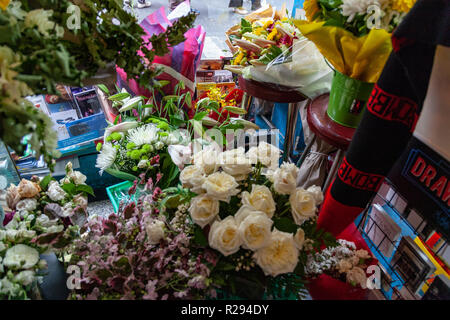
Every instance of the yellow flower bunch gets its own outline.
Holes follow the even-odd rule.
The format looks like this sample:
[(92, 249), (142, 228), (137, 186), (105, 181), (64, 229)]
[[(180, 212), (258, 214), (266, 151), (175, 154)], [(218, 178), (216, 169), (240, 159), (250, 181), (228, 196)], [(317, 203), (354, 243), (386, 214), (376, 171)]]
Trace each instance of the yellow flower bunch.
[(207, 95), (210, 100), (217, 101), (222, 107), (226, 105), (225, 99), (226, 95), (227, 94), (223, 93), (221, 89), (217, 88), (211, 88), (207, 94)]
[(239, 65), (242, 60), (244, 57), (245, 53), (243, 49), (241, 48), (240, 47), (238, 55), (236, 57), (232, 62), (233, 65)]
[(259, 36), (259, 34), (260, 36), (263, 30), (264, 30), (263, 27), (258, 27), (253, 29), (253, 33)]
[(401, 12), (408, 12), (414, 5), (416, 1), (417, 0), (392, 0), (392, 9)]
[(267, 40), (273, 40), (275, 36), (276, 36), (278, 32), (276, 28), (273, 28), (272, 30), (267, 37)]

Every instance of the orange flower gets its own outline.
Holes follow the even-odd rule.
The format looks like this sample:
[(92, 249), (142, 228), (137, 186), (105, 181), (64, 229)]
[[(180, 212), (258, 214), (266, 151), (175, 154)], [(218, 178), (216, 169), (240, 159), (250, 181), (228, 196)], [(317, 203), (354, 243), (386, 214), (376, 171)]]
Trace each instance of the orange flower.
[(318, 13), (320, 9), (318, 5), (317, 0), (305, 0), (304, 3), (304, 8), (308, 21), (313, 21), (314, 16)]

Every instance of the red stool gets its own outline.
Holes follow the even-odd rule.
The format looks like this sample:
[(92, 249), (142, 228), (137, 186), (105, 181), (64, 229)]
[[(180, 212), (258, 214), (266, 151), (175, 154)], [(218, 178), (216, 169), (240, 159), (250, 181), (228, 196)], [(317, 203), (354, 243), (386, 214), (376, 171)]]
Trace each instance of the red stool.
[(338, 149), (335, 159), (323, 187), (323, 192), (325, 192), (331, 183), (336, 174), (339, 167), (344, 157), (344, 153), (348, 148), (356, 129), (343, 126), (330, 119), (326, 112), (328, 106), (329, 94), (325, 94), (316, 98), (310, 102), (307, 108), (307, 121), (310, 128), (314, 135), (306, 147), (297, 165), (301, 166), (317, 137)]
[(288, 160), (292, 150), (293, 146), (295, 131), (295, 127), (299, 111), (298, 101), (299, 102), (307, 100), (308, 99), (299, 92), (288, 87), (280, 86), (275, 87), (269, 84), (259, 82), (252, 80), (245, 79), (242, 77), (239, 78), (239, 86), (244, 92), (244, 96), (242, 102), (242, 107), (248, 112), (252, 102), (253, 97), (272, 102), (285, 103), (289, 104), (286, 124), (286, 131), (284, 143), (284, 149), (283, 160)]

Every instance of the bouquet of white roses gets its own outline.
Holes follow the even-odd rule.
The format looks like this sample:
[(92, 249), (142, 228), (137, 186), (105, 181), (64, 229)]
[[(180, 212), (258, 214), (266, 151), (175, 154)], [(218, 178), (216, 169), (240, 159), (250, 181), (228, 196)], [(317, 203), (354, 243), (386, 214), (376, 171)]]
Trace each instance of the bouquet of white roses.
[(86, 177), (78, 171), (73, 171), (71, 162), (66, 166), (66, 175), (59, 183), (48, 176), (42, 179), (34, 176), (31, 181), (23, 179), (18, 186), (11, 185), (8, 190), (6, 198), (8, 207), (13, 211), (8, 212), (3, 223), (4, 227), (0, 227), (0, 299), (27, 299), (35, 293), (36, 286), (42, 275), (42, 270), (46, 269), (46, 261), (40, 259), (40, 254), (50, 252), (61, 252), (75, 238), (79, 235), (80, 229), (86, 221), (87, 215), (87, 194), (93, 194), (92, 189), (85, 184)]
[(194, 240), (198, 245), (217, 250), (221, 255), (210, 276), (216, 286), (234, 294), (254, 298), (261, 298), (264, 293), (273, 293), (270, 288), (277, 287), (284, 290), (284, 294), (294, 294), (297, 298), (304, 288), (304, 283), (302, 277), (308, 251), (324, 243), (332, 243), (335, 239), (329, 234), (316, 230), (316, 219), (317, 207), (322, 202), (323, 196), (320, 187), (312, 186), (306, 190), (296, 187), (296, 178), (299, 169), (293, 164), (285, 163), (279, 166), (280, 149), (262, 141), (258, 146), (253, 147), (246, 153), (243, 148), (239, 148), (222, 152), (219, 148), (209, 147), (193, 155), (192, 165), (186, 167), (179, 176), (182, 186), (164, 190), (167, 196), (163, 203), (166, 208), (185, 208), (189, 213), (191, 222), (196, 228)]

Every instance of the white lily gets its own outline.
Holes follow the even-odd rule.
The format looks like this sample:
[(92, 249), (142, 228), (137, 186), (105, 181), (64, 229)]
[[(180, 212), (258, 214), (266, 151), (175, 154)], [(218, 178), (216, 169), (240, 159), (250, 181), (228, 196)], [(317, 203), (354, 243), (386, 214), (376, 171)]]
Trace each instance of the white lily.
[(138, 122), (134, 121), (126, 121), (112, 126), (105, 129), (104, 137), (104, 141), (106, 141), (106, 139), (111, 133), (116, 132), (127, 132), (127, 131), (137, 127), (139, 124)]
[(191, 144), (187, 145), (189, 146), (179, 145), (169, 145), (168, 148), (168, 152), (174, 164), (177, 165), (180, 170), (182, 170), (183, 169), (185, 164), (189, 164), (190, 162), (192, 153)]

